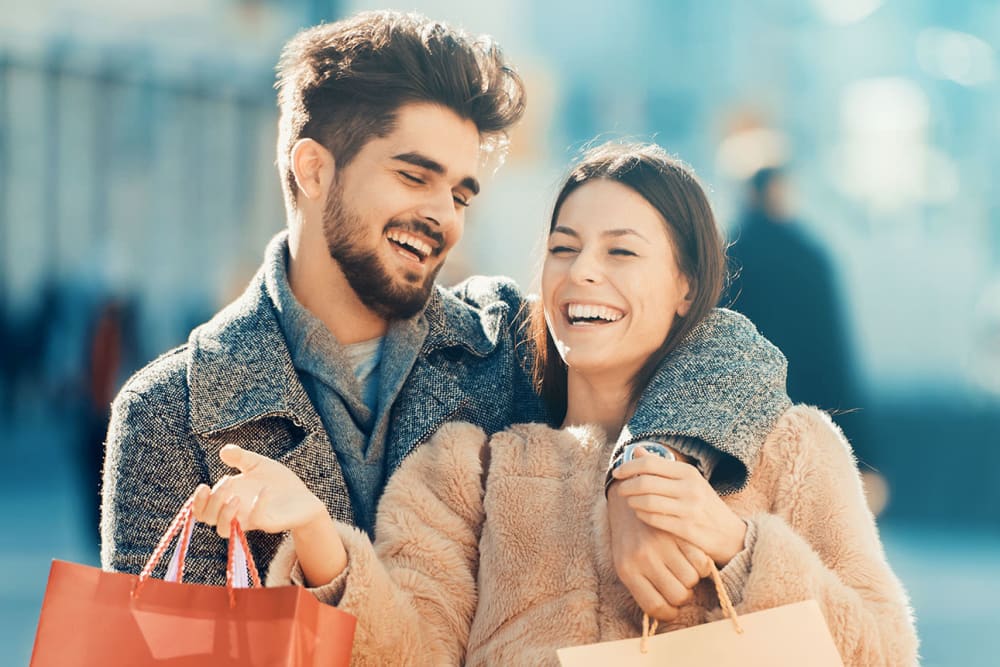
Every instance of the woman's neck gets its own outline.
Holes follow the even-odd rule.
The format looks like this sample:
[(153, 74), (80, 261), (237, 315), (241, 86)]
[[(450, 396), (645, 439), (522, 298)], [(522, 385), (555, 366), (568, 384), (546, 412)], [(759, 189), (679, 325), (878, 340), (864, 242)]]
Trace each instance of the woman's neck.
[(567, 411), (563, 424), (563, 428), (574, 425), (593, 424), (602, 428), (609, 440), (617, 439), (630, 413), (630, 388), (629, 383), (618, 378), (586, 376), (574, 372), (570, 368), (567, 378)]

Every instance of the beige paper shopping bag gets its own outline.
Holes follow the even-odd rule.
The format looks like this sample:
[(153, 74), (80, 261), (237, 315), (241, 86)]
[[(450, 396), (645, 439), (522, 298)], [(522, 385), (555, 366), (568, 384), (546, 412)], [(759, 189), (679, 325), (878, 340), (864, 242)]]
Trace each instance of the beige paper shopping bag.
[(668, 633), (637, 638), (559, 649), (558, 656), (562, 667), (604, 667), (608, 665), (619, 667), (690, 667), (699, 666), (722, 667), (844, 667), (817, 602), (809, 600), (738, 616), (729, 601), (717, 572), (712, 572), (722, 605), (729, 618)]

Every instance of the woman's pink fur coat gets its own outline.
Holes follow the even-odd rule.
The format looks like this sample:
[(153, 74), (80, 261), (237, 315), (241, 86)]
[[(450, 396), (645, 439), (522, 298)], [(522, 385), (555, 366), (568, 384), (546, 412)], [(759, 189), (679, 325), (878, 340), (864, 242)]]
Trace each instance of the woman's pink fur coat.
[[(470, 424), (455, 423), (444, 426), (429, 444), (415, 451), (389, 482), (379, 508), (374, 548), (364, 533), (343, 524), (339, 527), (349, 555), (349, 568), (333, 583), (313, 590), (320, 599), (358, 616), (352, 665), (554, 665), (559, 647), (639, 636), (642, 613), (618, 579), (611, 558), (603, 484), (610, 447), (590, 428), (556, 430), (537, 424), (515, 426), (489, 439), (490, 461), (484, 492), (481, 457), (487, 437)], [(916, 663), (917, 641), (906, 594), (887, 564), (873, 519), (866, 506), (856, 466), (848, 444), (825, 413), (801, 405), (785, 412), (761, 448), (752, 476), (743, 491), (723, 498), (751, 526), (748, 547), (721, 571), (738, 612), (745, 613), (812, 598), (818, 601), (846, 666), (909, 665)], [(709, 581), (703, 581), (668, 631), (721, 618), (717, 597)], [(285, 543), (270, 567), (268, 585), (301, 581), (291, 540)]]

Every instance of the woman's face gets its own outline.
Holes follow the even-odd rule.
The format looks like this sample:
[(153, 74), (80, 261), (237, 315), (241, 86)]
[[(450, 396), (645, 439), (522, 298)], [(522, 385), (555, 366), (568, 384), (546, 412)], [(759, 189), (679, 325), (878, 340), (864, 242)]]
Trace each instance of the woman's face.
[(598, 179), (582, 185), (565, 200), (549, 239), (542, 277), (542, 296), (547, 326), (571, 373), (611, 376), (627, 382), (636, 374), (648, 357), (663, 343), (676, 316), (686, 314), (690, 306), (688, 281), (678, 267), (663, 218), (640, 194), (618, 182)]

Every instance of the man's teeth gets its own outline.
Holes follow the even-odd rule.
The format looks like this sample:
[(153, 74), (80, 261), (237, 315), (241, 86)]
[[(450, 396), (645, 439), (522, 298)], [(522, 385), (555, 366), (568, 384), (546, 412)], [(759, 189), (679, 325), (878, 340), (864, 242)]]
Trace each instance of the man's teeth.
[(432, 251), (432, 247), (420, 238), (400, 230), (391, 230), (386, 234), (389, 239), (397, 243), (408, 247), (415, 251), (422, 258), (429, 256)]
[(589, 320), (598, 319), (610, 322), (614, 322), (621, 319), (624, 315), (624, 313), (616, 309), (604, 306), (583, 304), (569, 304), (568, 309), (568, 316), (571, 321), (580, 320)]

